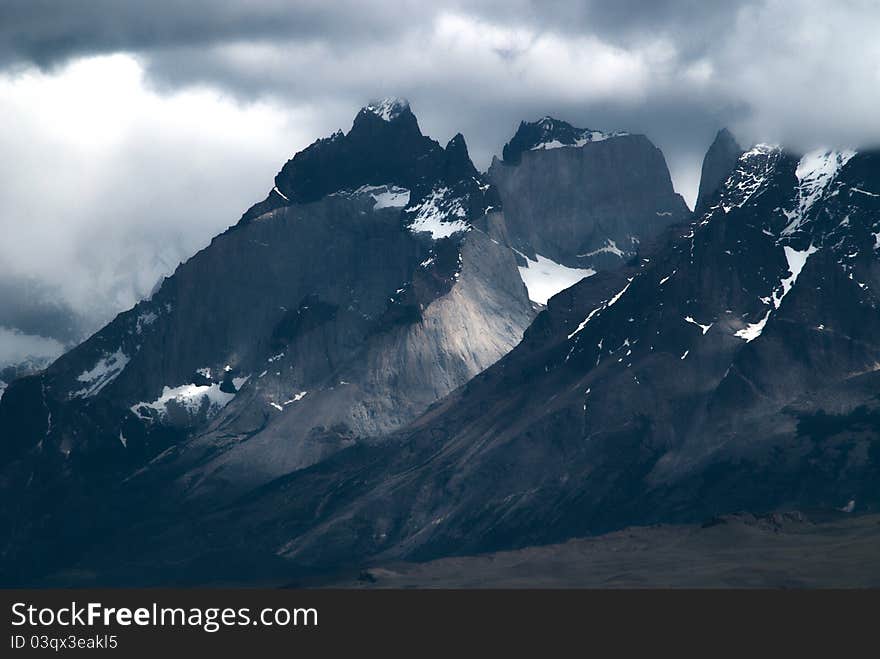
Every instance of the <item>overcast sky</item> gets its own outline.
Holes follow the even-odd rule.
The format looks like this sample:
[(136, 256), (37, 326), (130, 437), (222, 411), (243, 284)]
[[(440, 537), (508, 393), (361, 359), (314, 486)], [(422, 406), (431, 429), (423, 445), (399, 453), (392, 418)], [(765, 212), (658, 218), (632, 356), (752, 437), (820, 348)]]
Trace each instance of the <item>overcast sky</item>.
[[(462, 131), (478, 168), (485, 168), (522, 120), (551, 114), (583, 127), (646, 133), (665, 153), (677, 188), (692, 205), (702, 156), (718, 127), (729, 126), (744, 145), (756, 141), (780, 142), (798, 150), (820, 145), (865, 145), (880, 142), (880, 4), (873, 0), (716, 2), (675, 0), (441, 2), (294, 0), (85, 1), (1, 0), (0, 15), (0, 364), (41, 344), (55, 351), (85, 328), (91, 330), (148, 293), (159, 278), (203, 246), (271, 188), (273, 175), (296, 151), (339, 128), (347, 130), (358, 108), (371, 99), (391, 95), (409, 98), (423, 131), (442, 142)], [(57, 341), (39, 343), (33, 335), (42, 334)]]

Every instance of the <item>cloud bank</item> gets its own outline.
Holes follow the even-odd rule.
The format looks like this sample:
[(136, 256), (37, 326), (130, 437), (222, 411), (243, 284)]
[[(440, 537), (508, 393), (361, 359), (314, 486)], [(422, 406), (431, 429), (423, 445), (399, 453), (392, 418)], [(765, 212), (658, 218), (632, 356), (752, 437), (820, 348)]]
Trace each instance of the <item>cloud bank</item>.
[[(769, 140), (802, 150), (818, 145), (868, 145), (880, 142), (880, 40), (880, 7), (870, 1), (709, 3), (675, 0), (596, 2), (338, 2), (261, 0), (117, 2), (113, 0), (60, 3), (38, 0), (9, 0), (0, 7), (0, 145), (0, 232), (0, 325), (48, 335), (62, 342), (96, 327), (150, 291), (153, 285), (265, 194), (282, 162), (316, 138), (349, 125), (356, 111), (367, 99), (387, 95), (409, 97), (424, 132), (441, 141), (463, 131), (477, 165), (485, 168), (522, 120), (551, 114), (584, 127), (645, 133), (666, 153), (677, 189), (693, 204), (702, 154), (719, 126), (729, 126), (744, 143)], [(40, 290), (36, 311), (14, 297), (27, 286)]]

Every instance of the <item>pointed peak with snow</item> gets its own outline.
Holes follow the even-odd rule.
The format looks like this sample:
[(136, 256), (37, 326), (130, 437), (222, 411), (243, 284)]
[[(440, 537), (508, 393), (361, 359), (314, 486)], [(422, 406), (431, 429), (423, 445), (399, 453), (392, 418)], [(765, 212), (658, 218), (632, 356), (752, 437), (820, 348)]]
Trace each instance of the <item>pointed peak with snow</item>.
[(402, 115), (402, 114), (411, 112), (409, 103), (406, 99), (395, 97), (388, 97), (370, 102), (361, 110), (375, 115), (384, 121), (390, 122)]
[(366, 185), (387, 185), (411, 189), (417, 182), (436, 177), (444, 162), (443, 149), (433, 140), (423, 135), (407, 101), (397, 98), (387, 98), (369, 103), (358, 111), (348, 132), (337, 131), (329, 137), (318, 139), (287, 162), (276, 177), (274, 187), (267, 202), (259, 204), (245, 215), (244, 222), (275, 208), (293, 203), (307, 203), (341, 190), (355, 190)]
[(590, 143), (603, 141), (613, 137), (623, 136), (629, 134), (622, 131), (608, 133), (592, 129), (577, 128), (566, 122), (547, 115), (534, 122), (521, 122), (514, 137), (505, 146), (503, 150), (503, 158), (505, 162), (517, 164), (525, 151), (544, 150), (566, 147), (582, 147)]

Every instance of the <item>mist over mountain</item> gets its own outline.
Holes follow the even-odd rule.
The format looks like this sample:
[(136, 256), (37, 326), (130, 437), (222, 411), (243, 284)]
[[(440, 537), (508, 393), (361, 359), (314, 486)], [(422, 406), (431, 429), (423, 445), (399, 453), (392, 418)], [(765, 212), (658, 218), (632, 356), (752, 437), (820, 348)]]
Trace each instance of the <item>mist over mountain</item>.
[[(195, 583), (311, 575), (392, 560), (418, 560), (544, 545), (640, 524), (695, 523), (719, 514), (802, 509), (841, 514), (877, 512), (880, 457), (875, 377), (880, 358), (876, 289), (880, 284), (880, 158), (877, 151), (822, 149), (804, 154), (764, 143), (743, 150), (729, 131), (721, 130), (705, 155), (696, 213), (675, 190), (664, 155), (646, 136), (610, 128), (580, 128), (551, 117), (521, 123), (485, 174), (473, 165), (463, 134), (442, 144), (424, 134), (407, 100), (388, 98), (370, 102), (357, 113), (350, 128), (316, 140), (283, 164), (262, 198), (136, 304), (48, 365), (9, 374), (0, 399), (0, 539), (4, 583)], [(41, 315), (7, 311), (17, 324), (75, 333), (66, 310), (48, 306)]]

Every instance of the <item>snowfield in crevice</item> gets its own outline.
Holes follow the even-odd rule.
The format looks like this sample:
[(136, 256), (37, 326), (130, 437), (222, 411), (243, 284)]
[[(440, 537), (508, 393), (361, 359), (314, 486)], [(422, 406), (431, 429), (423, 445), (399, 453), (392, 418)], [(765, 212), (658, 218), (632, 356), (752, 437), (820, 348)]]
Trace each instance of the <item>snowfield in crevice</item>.
[(748, 343), (760, 337), (766, 324), (769, 319), (772, 310), (767, 310), (766, 314), (761, 320), (756, 323), (750, 324), (735, 333), (735, 336), (743, 339)]
[(686, 323), (692, 324), (698, 327), (704, 336), (711, 328), (713, 323), (706, 324), (702, 324), (697, 321), (691, 316), (685, 316), (684, 319)]
[(617, 131), (609, 133), (590, 129), (577, 129), (562, 121), (557, 120), (549, 116), (545, 116), (536, 123), (541, 132), (539, 139), (529, 150), (534, 151), (541, 151), (569, 147), (583, 147), (591, 143), (604, 141), (614, 137), (625, 136), (629, 134), (624, 131)]
[(586, 130), (571, 143), (564, 143), (557, 139), (542, 142), (530, 148), (531, 151), (558, 149), (566, 147), (573, 148), (586, 146), (587, 144), (601, 142), (616, 137), (628, 135), (625, 131), (618, 131), (611, 133), (605, 133), (600, 131)]
[[(131, 411), (143, 420), (151, 421), (157, 418), (161, 420), (168, 417), (170, 406), (177, 406), (192, 416), (200, 414), (203, 408), (208, 419), (221, 410), (235, 397), (236, 393), (229, 393), (221, 390), (221, 383), (215, 383), (208, 385), (187, 384), (175, 387), (165, 386), (161, 395), (155, 400), (151, 402), (140, 402), (130, 407)], [(233, 378), (233, 384), (237, 392), (247, 381), (248, 377)]]
[(842, 167), (857, 153), (852, 150), (846, 150), (840, 151), (819, 149), (805, 154), (798, 163), (795, 174), (799, 182), (798, 191), (798, 209), (790, 215), (791, 221), (782, 231), (783, 235), (789, 235), (798, 229), (803, 223), (815, 203), (823, 198)]
[(754, 195), (760, 191), (775, 166), (778, 157), (782, 152), (781, 148), (775, 145), (759, 144), (741, 155), (734, 171), (728, 178), (723, 187), (724, 191), (720, 204), (723, 211), (727, 213), (746, 204)]
[(630, 287), (634, 278), (629, 278), (626, 285), (616, 294), (609, 300), (603, 302), (591, 312), (588, 315), (579, 325), (574, 331), (567, 336), (568, 340), (570, 340), (579, 334), (589, 323), (593, 318), (593, 317), (617, 303)]
[(72, 393), (71, 397), (89, 398), (96, 395), (120, 375), (131, 359), (120, 349), (111, 354), (107, 354), (98, 361), (92, 369), (84, 372), (77, 377), (77, 381), (87, 385), (76, 392)]
[(529, 298), (534, 302), (545, 305), (550, 298), (585, 278), (593, 275), (597, 272), (591, 268), (585, 269), (570, 268), (555, 262), (536, 253), (537, 260), (533, 260), (518, 252), (527, 262), (526, 267), (518, 267), (521, 278), (528, 291)]
[(414, 233), (430, 233), (433, 240), (445, 238), (470, 229), (470, 225), (466, 219), (466, 211), (460, 198), (450, 196), (450, 190), (444, 186), (435, 189), (419, 204), (406, 212), (414, 216), (408, 225), (408, 229)]
[(409, 204), (410, 196), (410, 190), (395, 186), (387, 186), (384, 190), (371, 192), (371, 195), (375, 201), (374, 210), (385, 208), (403, 208)]
[(784, 252), (789, 269), (789, 276), (781, 280), (779, 286), (774, 289), (770, 297), (765, 300), (773, 305), (759, 322), (750, 324), (734, 334), (748, 342), (760, 337), (773, 310), (778, 310), (784, 298), (793, 288), (810, 255), (819, 250), (811, 244), (806, 250), (799, 251), (789, 246), (784, 246)]
[(373, 210), (377, 210), (387, 208), (404, 208), (409, 204), (410, 198), (410, 190), (402, 187), (391, 185), (365, 185), (353, 190), (341, 190), (334, 193), (330, 196), (340, 196), (348, 198), (359, 197), (365, 195), (369, 195), (374, 200)]
[(615, 241), (607, 238), (604, 246), (592, 251), (577, 255), (578, 258), (585, 258), (605, 253), (611, 254), (623, 259), (626, 253), (618, 247)]

